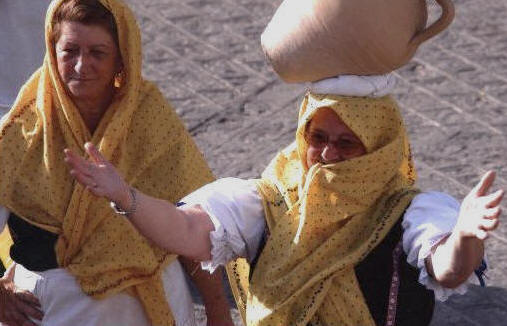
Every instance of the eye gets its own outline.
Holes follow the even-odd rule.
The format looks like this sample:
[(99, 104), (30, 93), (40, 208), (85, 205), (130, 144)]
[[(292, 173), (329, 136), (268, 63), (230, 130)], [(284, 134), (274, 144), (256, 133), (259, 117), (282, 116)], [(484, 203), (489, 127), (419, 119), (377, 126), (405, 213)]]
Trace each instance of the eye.
[(100, 59), (104, 58), (107, 54), (107, 53), (101, 50), (91, 50), (90, 52), (92, 56), (98, 59)]
[(67, 47), (69, 48), (64, 48), (61, 50), (65, 53), (67, 53), (71, 54), (77, 52), (77, 48), (73, 48)]
[(350, 151), (354, 151), (363, 148), (362, 142), (360, 140), (352, 138), (344, 137), (337, 140), (336, 146), (342, 150)]
[(342, 139), (344, 138), (340, 139), (339, 139), (338, 143), (340, 146), (341, 147), (349, 147), (357, 144), (356, 143), (356, 142), (352, 140), (348, 139)]
[(308, 134), (307, 140), (309, 143), (311, 145), (315, 147), (322, 147), (326, 145), (327, 143), (328, 138), (325, 134), (320, 132), (310, 131)]
[(91, 50), (92, 54), (97, 55), (103, 55), (106, 53), (100, 50), (92, 50), (92, 52)]

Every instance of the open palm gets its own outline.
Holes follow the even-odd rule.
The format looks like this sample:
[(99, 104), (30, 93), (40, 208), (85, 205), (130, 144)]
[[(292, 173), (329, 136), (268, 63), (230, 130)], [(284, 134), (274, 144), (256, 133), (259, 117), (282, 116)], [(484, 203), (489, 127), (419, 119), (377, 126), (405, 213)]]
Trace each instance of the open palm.
[(504, 194), (503, 189), (492, 193), (488, 193), (492, 185), (495, 178), (495, 174), (492, 170), (483, 175), (479, 182), (464, 199), (460, 208), (460, 213), (455, 230), (459, 232), (466, 237), (475, 237), (482, 240), (486, 239), (491, 231), (497, 228), (499, 224), (499, 219), (501, 212), (500, 204)]
[(94, 195), (98, 196), (105, 197), (112, 201), (119, 201), (121, 197), (128, 192), (129, 187), (122, 177), (113, 165), (103, 157), (96, 147), (90, 143), (85, 143), (85, 150), (91, 159), (87, 160), (68, 149), (64, 151), (65, 157), (65, 161), (71, 168), (70, 174), (80, 183), (90, 190)]

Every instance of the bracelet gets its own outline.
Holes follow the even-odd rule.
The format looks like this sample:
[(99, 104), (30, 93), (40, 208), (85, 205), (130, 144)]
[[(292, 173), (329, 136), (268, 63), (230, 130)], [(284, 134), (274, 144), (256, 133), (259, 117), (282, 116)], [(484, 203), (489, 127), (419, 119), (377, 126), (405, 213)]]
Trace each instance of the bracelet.
[(135, 213), (137, 208), (136, 192), (133, 188), (129, 187), (129, 189), (131, 196), (131, 204), (129, 209), (125, 210), (119, 207), (116, 202), (112, 201), (110, 203), (111, 208), (113, 209), (115, 213), (126, 217), (129, 217)]
[(188, 275), (193, 276), (194, 276), (194, 274), (198, 271), (201, 266), (200, 267), (200, 263), (197, 263), (196, 267), (195, 267), (191, 273)]

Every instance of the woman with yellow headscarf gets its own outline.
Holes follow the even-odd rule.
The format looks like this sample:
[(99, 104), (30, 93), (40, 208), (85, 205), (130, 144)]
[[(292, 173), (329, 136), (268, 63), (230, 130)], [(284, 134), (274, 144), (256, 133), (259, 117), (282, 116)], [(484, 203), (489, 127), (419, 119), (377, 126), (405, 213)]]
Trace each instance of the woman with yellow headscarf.
[(13, 242), (9, 254), (16, 263), (0, 282), (0, 322), (9, 325), (182, 325), (194, 325), (193, 307), (182, 269), (175, 255), (168, 253), (143, 237), (120, 215), (111, 210), (109, 202), (94, 196), (91, 191), (73, 180), (64, 161), (63, 148), (69, 148), (81, 154), (86, 141), (95, 144), (100, 152), (115, 165), (129, 184), (151, 195), (173, 202), (213, 179), (204, 159), (176, 114), (155, 85), (141, 77), (141, 43), (140, 32), (132, 12), (121, 0), (53, 0), (47, 12), (45, 28), (47, 50), (43, 64), (23, 86), (12, 108), (2, 120), (0, 131), (0, 202)]
[(168, 202), (152, 198), (138, 189), (129, 188), (115, 169), (90, 143), (85, 146), (91, 160), (86, 160), (70, 150), (66, 150), (67, 161), (72, 168), (71, 174), (96, 194), (107, 198), (121, 207), (136, 207), (128, 219), (145, 236), (169, 251), (203, 261), (203, 268), (211, 270), (229, 262), (229, 276), (238, 306), (247, 325), (428, 325), (431, 319), (435, 295), (442, 300), (454, 291), (465, 292), (467, 279), (482, 260), (484, 240), (489, 232), (497, 227), (503, 190), (488, 194), (495, 173), (487, 173), (460, 205), (450, 196), (437, 192), (421, 193), (414, 187), (416, 176), (405, 129), (397, 104), (388, 94), (392, 84), (389, 76), (351, 77), (344, 83), (314, 84), (302, 102), (295, 142), (280, 152), (258, 180), (222, 179), (203, 187), (181, 200), (185, 205), (177, 208)]

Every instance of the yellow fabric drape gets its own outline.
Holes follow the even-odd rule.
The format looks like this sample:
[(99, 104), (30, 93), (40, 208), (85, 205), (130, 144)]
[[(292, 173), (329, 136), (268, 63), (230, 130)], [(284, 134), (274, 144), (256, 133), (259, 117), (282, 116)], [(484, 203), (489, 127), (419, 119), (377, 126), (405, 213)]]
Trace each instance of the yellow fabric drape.
[(9, 255), (10, 248), (13, 242), (8, 229), (7, 228), (1, 233), (0, 234), (0, 259), (2, 263), (6, 269), (12, 264), (12, 260), (10, 257), (10, 253)]
[(141, 42), (139, 29), (131, 10), (121, 0), (99, 0), (102, 4), (112, 12), (118, 27), (120, 50), (124, 68), (124, 79), (111, 104), (92, 136), (59, 79), (50, 33), (54, 13), (64, 0), (54, 0), (48, 9), (45, 28), (47, 52), (42, 66), (22, 88), (0, 132), (0, 204), (34, 225), (59, 235), (55, 250), (59, 264), (75, 276), (84, 292), (96, 298), (101, 298), (126, 290), (137, 295), (153, 325), (173, 325), (173, 318), (162, 287), (161, 268), (176, 258), (149, 242), (136, 231), (126, 219), (113, 213), (106, 200), (97, 197), (73, 180), (64, 161), (63, 148), (69, 148), (84, 156), (83, 145), (88, 141), (94, 143), (103, 155), (117, 167), (129, 184), (150, 195), (174, 202), (193, 190), (212, 180), (212, 175), (202, 156), (177, 116), (154, 85), (141, 78)]
[[(249, 280), (249, 267), (243, 258), (228, 266), (231, 283), (239, 307), (248, 326), (256, 325), (305, 325), (310, 321), (327, 325), (354, 326), (374, 326), (374, 322), (369, 312), (355, 275), (354, 268), (386, 235), (403, 213), (417, 191), (413, 187), (416, 178), (404, 126), (396, 103), (389, 96), (378, 99), (309, 94), (304, 99), (300, 110), (296, 141), (275, 157), (263, 174), (258, 186), (264, 205), (269, 237)], [(307, 125), (318, 110), (326, 107), (331, 108), (341, 119), (361, 140), (367, 149), (365, 155), (349, 160), (327, 165), (317, 164), (306, 168), (306, 156), (307, 146), (304, 136)]]

